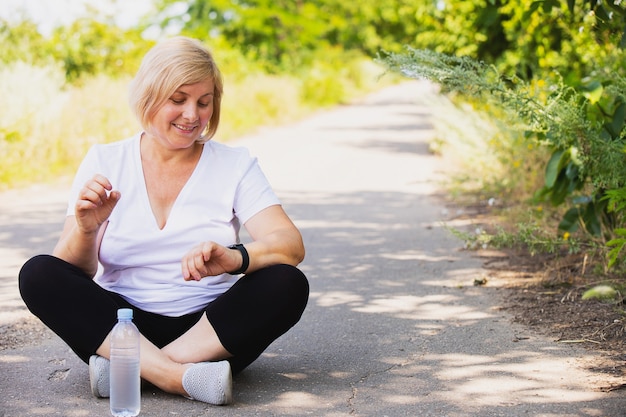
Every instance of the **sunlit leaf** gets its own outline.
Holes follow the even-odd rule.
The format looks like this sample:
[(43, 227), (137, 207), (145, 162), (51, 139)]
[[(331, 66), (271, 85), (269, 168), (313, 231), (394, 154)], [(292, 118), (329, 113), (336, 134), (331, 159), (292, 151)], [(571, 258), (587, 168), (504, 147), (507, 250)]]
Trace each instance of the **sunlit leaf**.
[(559, 165), (564, 152), (561, 150), (554, 153), (550, 159), (546, 167), (545, 178), (545, 185), (548, 187), (553, 187), (555, 183), (560, 170)]
[(602, 96), (604, 88), (601, 82), (597, 80), (593, 80), (593, 81), (589, 83), (582, 88), (583, 95), (593, 104), (598, 102)]

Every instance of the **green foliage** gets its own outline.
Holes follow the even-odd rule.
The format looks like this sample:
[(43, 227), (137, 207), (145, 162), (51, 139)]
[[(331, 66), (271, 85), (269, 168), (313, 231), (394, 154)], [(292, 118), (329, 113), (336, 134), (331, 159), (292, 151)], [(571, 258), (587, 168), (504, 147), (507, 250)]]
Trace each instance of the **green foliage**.
[(626, 187), (626, 168), (624, 136), (624, 113), (623, 98), (615, 93), (624, 81), (619, 75), (610, 82), (601, 83), (603, 94), (596, 94), (598, 87), (580, 92), (562, 83), (554, 83), (545, 89), (539, 89), (515, 76), (504, 77), (495, 68), (466, 57), (458, 57), (409, 48), (406, 54), (389, 54), (382, 59), (391, 69), (413, 78), (426, 78), (442, 85), (445, 91), (457, 92), (497, 106), (501, 111), (491, 113), (511, 128), (524, 132), (527, 137), (553, 149), (553, 153), (545, 168), (545, 183), (535, 196), (537, 201), (548, 200), (553, 206), (570, 205), (559, 225), (559, 231), (571, 234), (581, 226), (589, 235), (609, 237), (624, 218), (624, 210), (616, 211), (616, 207), (625, 208), (624, 194), (613, 194), (613, 205), (609, 206), (606, 196), (608, 190)]
[(626, 229), (620, 228), (614, 231), (617, 237), (608, 241), (607, 245), (610, 249), (607, 256), (608, 258), (608, 268), (612, 267), (619, 263), (620, 259), (620, 255), (626, 245)]
[(541, 139), (556, 142), (561, 146), (569, 147), (577, 144), (580, 137), (589, 133), (593, 128), (586, 119), (585, 109), (580, 107), (579, 98), (574, 90), (556, 80), (542, 89), (539, 84), (534, 86), (514, 75), (504, 76), (494, 67), (467, 57), (457, 57), (426, 50), (407, 48), (407, 52), (400, 54), (392, 53), (379, 57), (379, 61), (386, 63), (389, 69), (415, 79), (428, 79), (441, 85), (445, 92), (456, 92), (500, 107), (503, 112), (500, 117), (508, 117), (507, 124), (520, 130), (537, 133)]
[(470, 1), (423, 1), (418, 3), (416, 14), (419, 22), (419, 28), (413, 41), (404, 43), (418, 49), (428, 49), (441, 53), (459, 56), (468, 56), (491, 62), (495, 62), (505, 51), (513, 48), (512, 41), (506, 37), (503, 26), (503, 21), (507, 18), (507, 14), (499, 12), (503, 2), (494, 0), (474, 0)]
[(526, 249), (533, 256), (539, 253), (546, 253), (555, 254), (565, 249), (570, 253), (577, 253), (581, 250), (580, 242), (574, 239), (564, 238), (555, 236), (536, 223), (532, 222), (518, 223), (513, 231), (507, 231), (500, 227), (496, 227), (495, 231), (490, 233), (481, 228), (477, 228), (474, 232), (466, 232), (455, 229), (449, 229), (454, 235), (465, 242), (465, 247), (471, 250), (492, 248), (499, 249), (509, 248)]
[[(528, 139), (548, 147), (552, 153), (545, 166), (545, 182), (535, 195), (535, 202), (546, 201), (556, 207), (566, 207), (558, 227), (561, 233), (572, 234), (581, 227), (587, 234), (610, 240), (609, 264), (614, 266), (623, 247), (624, 237), (621, 233), (626, 205), (626, 193), (620, 191), (626, 187), (626, 141), (625, 56), (621, 48), (626, 45), (626, 7), (620, 2), (593, 0), (552, 0), (509, 2), (476, 0), (468, 2), (445, 2), (446, 16), (428, 19), (425, 31), (404, 55), (388, 54), (384, 59), (389, 67), (412, 78), (426, 78), (441, 84), (446, 92), (454, 91), (483, 103), (484, 108), (502, 107), (504, 111), (491, 111), (492, 115), (525, 134)], [(467, 45), (472, 33), (476, 34), (475, 49)], [(445, 41), (455, 36), (460, 40), (449, 43)], [(482, 50), (483, 42), (493, 46)]]
[[(612, 55), (623, 40), (624, 6), (610, 0), (524, 0), (516, 2), (500, 0), (471, 0), (467, 1), (441, 1), (436, 3), (444, 6), (439, 9), (425, 1), (420, 10), (420, 30), (414, 41), (405, 43), (417, 49), (428, 49), (449, 55), (466, 56), (495, 65), (503, 73), (513, 73), (525, 80), (542, 78), (544, 73), (555, 71), (561, 74), (569, 85), (574, 85), (597, 69), (597, 63)], [(616, 65), (616, 70), (623, 74), (623, 69)]]
[(29, 21), (25, 21), (12, 25), (8, 22), (0, 19), (0, 44), (4, 46), (0, 50), (0, 63), (5, 64), (9, 64), (15, 62), (22, 62), (39, 65), (43, 65), (52, 63), (50, 56), (50, 46), (43, 36), (39, 33), (35, 24)]
[[(267, 70), (275, 73), (280, 69), (291, 71), (308, 63), (309, 52), (320, 46), (318, 39), (324, 28), (318, 9), (312, 4), (305, 2), (258, 0), (231, 2), (223, 0), (210, 2), (204, 1), (185, 1), (187, 7), (182, 13), (168, 17), (160, 24), (165, 27), (172, 24), (182, 26), (182, 33), (194, 37), (204, 40), (214, 39), (223, 44), (227, 42), (236, 46), (247, 60), (259, 63)], [(161, 9), (167, 12), (173, 4), (180, 5), (181, 1), (161, 1)]]
[[(609, 268), (625, 263), (624, 258), (620, 256), (626, 246), (626, 228), (621, 227), (614, 230), (614, 238), (607, 242), (607, 247), (610, 249), (607, 255)], [(626, 208), (626, 188), (619, 188), (612, 190), (607, 190), (603, 199), (607, 204), (607, 209), (609, 213), (622, 213)]]
[(123, 30), (117, 27), (103, 23), (91, 18), (84, 18), (74, 22), (70, 25), (56, 28), (48, 39), (39, 33), (35, 24), (26, 20), (13, 25), (5, 21), (0, 21), (0, 41), (4, 47), (0, 50), (0, 63), (9, 64), (15, 62), (23, 62), (34, 66), (62, 65), (65, 71), (65, 78), (70, 83), (77, 82), (82, 78), (100, 74), (119, 76), (133, 74), (137, 69), (143, 55), (154, 42), (142, 38), (140, 29)]
[(545, 186), (542, 192), (542, 196), (548, 197), (551, 203), (555, 206), (563, 204), (568, 196), (569, 196), (575, 191), (580, 190), (584, 187), (584, 182), (580, 176), (581, 161), (576, 158), (577, 154), (577, 148), (572, 147), (566, 150), (557, 150), (551, 157), (546, 167), (545, 178)]
[(314, 106), (325, 106), (347, 102), (354, 97), (355, 93), (364, 90), (369, 90), (376, 84), (381, 85), (378, 79), (384, 70), (381, 66), (375, 65), (369, 60), (364, 59), (360, 54), (350, 54), (337, 49), (330, 49), (319, 53), (311, 65), (298, 71), (297, 75), (301, 82), (301, 98), (304, 102)]
[(254, 130), (259, 126), (276, 124), (295, 119), (304, 113), (303, 107), (299, 97), (299, 86), (297, 80), (293, 78), (275, 76), (263, 74), (257, 74), (240, 80), (235, 83), (226, 83), (227, 88), (222, 103), (222, 116), (217, 141), (235, 137)]
[(139, 31), (135, 30), (125, 30), (90, 19), (80, 19), (65, 27), (56, 28), (49, 42), (53, 46), (51, 55), (57, 60), (63, 62), (68, 82), (75, 82), (81, 78), (101, 74), (106, 74), (112, 76), (131, 75), (137, 71), (142, 57), (152, 43), (143, 39)]
[[(211, 41), (220, 38), (239, 48), (247, 59), (261, 63), (267, 72), (291, 72), (312, 64), (319, 58), (318, 52), (338, 48), (348, 51), (357, 51), (373, 57), (380, 49), (399, 51), (403, 43), (412, 43), (420, 30), (420, 17), (425, 8), (434, 6), (431, 0), (388, 0), (384, 2), (377, 0), (362, 0), (358, 2), (348, 2), (341, 0), (294, 1), (290, 0), (241, 0), (237, 1), (223, 0), (210, 1), (204, 0), (160, 0), (159, 9), (168, 17), (161, 22), (161, 27), (180, 26), (184, 34)], [(176, 12), (182, 3), (184, 10)]]

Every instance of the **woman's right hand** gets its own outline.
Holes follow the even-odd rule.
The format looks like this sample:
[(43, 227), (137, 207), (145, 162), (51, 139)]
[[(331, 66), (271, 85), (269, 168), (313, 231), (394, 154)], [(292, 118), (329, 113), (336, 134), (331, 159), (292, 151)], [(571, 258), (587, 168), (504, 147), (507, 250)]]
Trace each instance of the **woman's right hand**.
[(98, 174), (86, 183), (79, 193), (75, 208), (75, 218), (78, 226), (81, 231), (86, 234), (97, 233), (101, 225), (108, 219), (121, 196), (120, 192), (112, 190), (112, 186), (107, 178)]

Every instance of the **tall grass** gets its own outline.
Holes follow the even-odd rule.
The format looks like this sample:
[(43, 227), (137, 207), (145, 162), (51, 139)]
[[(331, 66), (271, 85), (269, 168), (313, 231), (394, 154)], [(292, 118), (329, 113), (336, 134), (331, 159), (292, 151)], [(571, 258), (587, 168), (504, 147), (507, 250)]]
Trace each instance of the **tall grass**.
[[(67, 99), (67, 95), (61, 90), (64, 80), (64, 74), (57, 68), (34, 68), (22, 63), (17, 63), (9, 67), (1, 68), (0, 74), (0, 183), (9, 184), (26, 177), (32, 177), (38, 165), (32, 161), (40, 161), (50, 152), (49, 148), (51, 140), (47, 128), (59, 118), (60, 112)], [(35, 140), (36, 135), (43, 139)]]
[[(126, 78), (116, 79), (100, 76), (85, 80), (78, 86), (66, 86), (62, 69), (54, 67), (36, 67), (19, 63), (0, 69), (0, 189), (22, 186), (37, 182), (53, 181), (62, 176), (71, 176), (91, 144), (111, 142), (130, 136), (140, 128), (127, 106), (127, 87), (130, 80)], [(352, 59), (342, 65), (320, 65), (298, 76), (272, 76), (256, 72), (244, 77), (225, 78), (222, 119), (216, 140), (225, 141), (253, 131), (262, 126), (274, 125), (295, 120), (318, 108), (349, 101), (357, 96), (381, 87), (391, 81), (378, 79), (384, 70), (373, 62), (360, 59)]]
[(549, 150), (526, 138), (523, 133), (494, 116), (499, 110), (487, 104), (474, 102), (466, 98), (458, 99), (453, 95), (445, 95), (436, 93), (428, 96), (428, 103), (432, 113), (431, 121), (435, 127), (436, 137), (430, 144), (433, 152), (443, 155), (448, 162), (452, 173), (449, 186), (451, 191), (458, 195), (473, 196), (485, 200), (496, 198), (506, 206), (510, 207), (517, 204), (530, 202), (534, 193), (543, 185), (543, 170), (539, 168), (549, 156)]

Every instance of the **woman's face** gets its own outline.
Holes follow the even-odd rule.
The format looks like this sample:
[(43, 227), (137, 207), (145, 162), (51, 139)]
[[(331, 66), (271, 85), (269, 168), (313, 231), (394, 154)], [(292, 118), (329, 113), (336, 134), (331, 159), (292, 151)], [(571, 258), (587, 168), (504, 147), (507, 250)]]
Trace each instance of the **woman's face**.
[(169, 149), (178, 149), (191, 147), (198, 140), (204, 131), (213, 113), (214, 91), (214, 82), (210, 79), (197, 83), (180, 86), (156, 113), (152, 120), (152, 125), (147, 133), (153, 136)]

